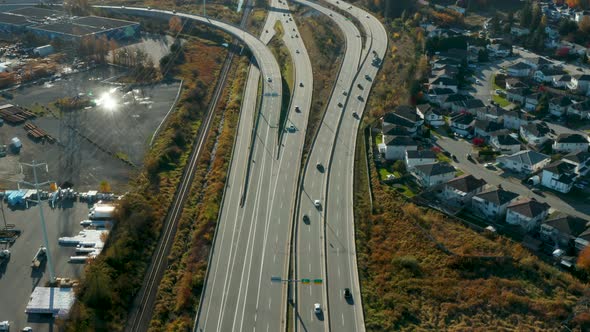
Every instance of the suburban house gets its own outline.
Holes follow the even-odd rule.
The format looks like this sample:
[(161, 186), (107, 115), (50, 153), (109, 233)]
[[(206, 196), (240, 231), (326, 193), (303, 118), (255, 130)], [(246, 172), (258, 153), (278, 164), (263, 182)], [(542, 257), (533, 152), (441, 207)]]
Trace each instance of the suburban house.
[(442, 195), (447, 204), (461, 206), (469, 205), (473, 196), (483, 191), (486, 184), (485, 180), (476, 178), (472, 175), (463, 175), (449, 181), (445, 185)]
[(569, 97), (565, 96), (559, 96), (549, 100), (549, 112), (553, 115), (560, 117), (566, 114), (568, 108), (572, 105), (573, 105), (573, 102)]
[(508, 77), (510, 78), (506, 78), (505, 82), (505, 86), (506, 90), (512, 89), (523, 88), (529, 88), (529, 86), (520, 80), (520, 79), (512, 77)]
[(474, 116), (470, 113), (461, 113), (451, 117), (450, 122), (450, 129), (455, 133), (462, 136), (467, 136), (471, 134), (472, 126), (474, 120)]
[(495, 132), (502, 129), (503, 125), (497, 122), (492, 121), (488, 120), (482, 120), (476, 119), (474, 122), (474, 135), (480, 137), (484, 138), (487, 140), (489, 139), (492, 132)]
[(457, 75), (459, 71), (457, 67), (453, 66), (446, 65), (445, 67), (434, 69), (436, 70), (431, 71), (431, 77), (438, 77), (455, 78)]
[(454, 91), (450, 89), (446, 88), (435, 88), (428, 90), (428, 91), (426, 95), (426, 99), (431, 102), (440, 106), (445, 97), (454, 94)]
[(523, 104), (525, 103), (526, 96), (527, 96), (533, 93), (531, 89), (525, 88), (513, 88), (506, 91), (506, 99), (512, 102)]
[(396, 107), (393, 111), (386, 114), (382, 117), (382, 123), (384, 128), (388, 127), (388, 125), (395, 127), (400, 127), (406, 130), (410, 135), (414, 135), (421, 134), (421, 127), (423, 123), (423, 115), (417, 108), (405, 105), (401, 105)]
[(515, 193), (505, 190), (501, 188), (495, 188), (483, 191), (473, 196), (471, 206), (473, 212), (485, 219), (497, 220), (504, 219), (508, 205), (516, 199), (519, 195)]
[(380, 152), (384, 154), (386, 160), (400, 160), (404, 159), (406, 150), (417, 150), (418, 146), (417, 142), (409, 136), (395, 136), (383, 135), (383, 143), (379, 147)]
[(441, 99), (441, 103), (440, 106), (445, 109), (451, 109), (452, 106), (455, 102), (468, 100), (473, 99), (473, 97), (469, 95), (465, 94), (452, 94)]
[(531, 94), (526, 96), (525, 99), (525, 103), (524, 107), (529, 111), (534, 111), (539, 103), (542, 96), (542, 94), (540, 93), (533, 93)]
[(516, 62), (518, 63), (512, 65), (507, 68), (507, 72), (509, 76), (518, 77), (526, 77), (530, 75), (533, 69), (532, 66), (529, 65), (523, 62)]
[(530, 115), (526, 114), (528, 113), (518, 111), (510, 110), (512, 111), (506, 111), (503, 116), (504, 127), (507, 129), (519, 130), (521, 126), (526, 125), (531, 121), (529, 121)]
[(550, 68), (553, 64), (553, 62), (546, 59), (542, 57), (526, 57), (528, 58), (524, 58), (523, 62), (531, 67), (535, 70), (539, 70), (541, 68)]
[(574, 246), (576, 238), (582, 233), (583, 233), (586, 228), (587, 221), (586, 220), (559, 212), (552, 215), (541, 224), (539, 231), (542, 240), (548, 243), (563, 249), (566, 249)]
[(482, 110), (478, 110), (477, 114), (476, 115), (477, 119), (482, 120), (487, 120), (499, 123), (503, 123), (503, 119), (504, 115), (508, 112), (506, 110), (498, 106), (491, 105)]
[(512, 47), (504, 44), (496, 43), (498, 44), (488, 44), (486, 47), (489, 52), (491, 56), (500, 57), (506, 57), (510, 55), (512, 51)]
[(509, 131), (505, 130), (500, 130), (495, 132), (490, 133), (489, 144), (495, 149), (504, 153), (509, 154), (513, 154), (519, 152), (521, 147), (521, 142), (516, 138)]
[(527, 35), (530, 33), (530, 30), (527, 28), (515, 25), (511, 27), (510, 32), (511, 34), (516, 36), (519, 37)]
[(512, 203), (507, 207), (506, 222), (513, 225), (519, 225), (527, 231), (531, 231), (540, 225), (541, 222), (547, 217), (550, 207), (547, 203), (543, 203), (539, 202), (533, 198), (534, 199), (526, 199), (517, 201)]
[(456, 113), (459, 112), (468, 112), (474, 115), (478, 113), (477, 112), (486, 110), (486, 105), (479, 99), (468, 99), (466, 100), (458, 101), (451, 103), (451, 110)]
[(590, 245), (590, 225), (587, 225), (588, 228), (578, 236), (575, 240), (575, 248), (577, 251), (581, 251)]
[(447, 163), (440, 163), (436, 162), (434, 163), (417, 165), (410, 171), (417, 179), (418, 183), (424, 187), (430, 187), (447, 182), (455, 177), (456, 169), (451, 165)]
[(429, 164), (436, 162), (436, 153), (430, 150), (407, 150), (405, 156), (405, 160), (406, 168), (409, 170), (413, 168), (418, 165)]
[(550, 164), (543, 168), (541, 180), (541, 184), (545, 187), (563, 193), (567, 193), (571, 190), (577, 175), (575, 172), (575, 166), (567, 162), (562, 160), (558, 160)]
[(567, 115), (570, 116), (574, 115), (577, 116), (581, 119), (590, 119), (590, 100), (587, 100), (582, 102), (571, 104), (567, 110)]
[(585, 151), (576, 151), (578, 152), (573, 152), (566, 155), (561, 159), (564, 161), (573, 164), (575, 167), (574, 172), (582, 176), (586, 175), (590, 169), (590, 153)]
[(424, 116), (425, 123), (435, 128), (439, 127), (445, 124), (444, 113), (441, 109), (433, 107), (428, 104), (421, 105), (416, 106)]
[(430, 82), (430, 87), (431, 89), (436, 88), (447, 88), (452, 90), (456, 93), (458, 90), (458, 82), (457, 80), (453, 78), (443, 77), (439, 77)]
[(567, 86), (571, 81), (572, 77), (569, 75), (560, 75), (562, 76), (557, 76), (553, 77), (552, 83), (554, 87), (562, 88), (566, 88)]
[(496, 158), (497, 162), (501, 163), (501, 168), (510, 170), (514, 172), (525, 174), (532, 174), (538, 172), (550, 162), (550, 157), (546, 155), (530, 150), (525, 150), (506, 156), (500, 156)]
[(583, 93), (587, 93), (589, 89), (590, 81), (590, 74), (578, 74), (580, 75), (575, 75), (571, 77), (571, 80), (567, 86), (570, 90), (578, 91)]
[(563, 134), (559, 134), (555, 140), (552, 146), (554, 152), (565, 152), (588, 151), (590, 144), (587, 137), (581, 134), (573, 133), (565, 133)]
[(549, 137), (550, 130), (548, 126), (545, 122), (533, 122), (526, 125), (520, 126), (520, 136), (525, 139), (528, 144), (537, 145), (541, 145), (547, 141)]
[(553, 83), (555, 78), (559, 78), (566, 74), (566, 73), (563, 69), (559, 68), (548, 68), (544, 67), (546, 68), (541, 68), (536, 70), (533, 75), (533, 77), (537, 82), (542, 83)]

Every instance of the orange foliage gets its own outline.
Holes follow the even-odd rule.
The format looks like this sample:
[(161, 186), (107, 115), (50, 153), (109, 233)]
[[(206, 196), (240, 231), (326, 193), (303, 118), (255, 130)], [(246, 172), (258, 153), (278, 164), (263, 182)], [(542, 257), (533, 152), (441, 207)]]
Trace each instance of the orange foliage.
[(590, 245), (583, 250), (579, 253), (577, 264), (580, 268), (585, 269), (590, 271)]

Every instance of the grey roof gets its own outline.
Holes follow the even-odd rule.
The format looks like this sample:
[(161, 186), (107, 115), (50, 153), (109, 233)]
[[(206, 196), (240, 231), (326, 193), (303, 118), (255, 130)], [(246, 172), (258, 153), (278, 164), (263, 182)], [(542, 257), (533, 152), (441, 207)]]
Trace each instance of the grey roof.
[(417, 113), (416, 108), (408, 105), (399, 105), (394, 109), (393, 113), (406, 119), (410, 121), (415, 122), (422, 120), (422, 117)]
[(501, 157), (505, 159), (509, 159), (522, 164), (527, 165), (534, 165), (539, 163), (550, 158), (547, 155), (530, 150), (526, 150), (524, 151), (520, 151), (512, 155)]
[(445, 86), (456, 86), (458, 85), (458, 81), (456, 79), (444, 77), (439, 77), (437, 78), (430, 83), (434, 85), (439, 85), (441, 84)]
[(486, 120), (482, 120), (476, 119), (474, 124), (474, 128), (475, 127), (483, 131), (488, 133), (496, 131), (502, 129), (503, 127), (502, 125), (494, 121)]
[(427, 94), (444, 95), (451, 95), (455, 93), (452, 89), (448, 88), (441, 88), (437, 87), (437, 88), (430, 89)]
[(527, 217), (532, 218), (536, 217), (545, 212), (549, 210), (550, 206), (546, 203), (539, 202), (534, 199), (524, 199), (526, 200), (517, 201), (509, 205), (508, 209), (512, 211)]
[(554, 63), (542, 57), (528, 57), (530, 58), (526, 58), (526, 60), (527, 62), (535, 64), (539, 66), (542, 65), (549, 65)]
[(569, 97), (565, 96), (557, 96), (559, 97), (552, 98), (548, 103), (562, 107), (564, 107), (569, 106), (573, 104), (573, 102)]
[(418, 146), (417, 142), (410, 137), (408, 136), (396, 136), (384, 135), (383, 142), (388, 146)]
[(26, 7), (22, 8), (14, 9), (7, 12), (14, 14), (21, 15), (29, 19), (38, 20), (42, 20), (48, 17), (55, 17), (64, 16), (67, 14), (63, 11), (51, 10), (43, 8), (35, 7)]
[(409, 151), (406, 151), (408, 159), (418, 159), (423, 158), (432, 159), (436, 159), (436, 153), (430, 150), (407, 150)]
[(546, 135), (550, 133), (550, 130), (548, 126), (545, 122), (533, 122), (522, 126), (523, 129), (537, 137), (541, 137)]
[(505, 190), (501, 188), (494, 188), (489, 190), (481, 192), (475, 196), (487, 201), (491, 202), (497, 205), (503, 205), (517, 198), (519, 195), (515, 193)]
[(460, 94), (455, 93), (447, 96), (443, 99), (443, 102), (454, 102), (462, 100), (466, 100), (473, 99), (474, 97), (470, 95)]
[(3, 24), (18, 25), (22, 26), (30, 24), (25, 17), (17, 15), (13, 15), (0, 12), (0, 23)]
[(575, 238), (583, 232), (586, 228), (587, 221), (581, 218), (576, 217), (560, 212), (550, 216), (544, 223), (552, 227), (557, 230), (562, 234), (571, 236)]
[(429, 163), (431, 164), (427, 164), (419, 165), (415, 166), (416, 169), (427, 176), (432, 176), (444, 174), (453, 173), (457, 170), (451, 165), (447, 163)]
[(580, 134), (574, 133), (565, 133), (563, 134), (559, 134), (555, 141), (558, 143), (588, 143), (588, 139), (587, 137)]
[(474, 116), (472, 114), (468, 113), (462, 113), (456, 115), (451, 118), (451, 123), (463, 124), (468, 125), (474, 120)]
[(409, 135), (410, 133), (406, 127), (394, 124), (384, 124), (382, 128), (382, 131), (383, 135)]
[(521, 144), (520, 141), (513, 137), (512, 135), (504, 133), (500, 133), (502, 134), (493, 135), (496, 136), (499, 144), (504, 146), (515, 145), (519, 145)]
[(590, 111), (590, 100), (586, 100), (586, 101), (581, 102), (571, 105), (571, 109), (572, 108), (578, 111), (585, 112)]
[(508, 67), (510, 69), (520, 70), (525, 69), (531, 69), (531, 66), (523, 62), (519, 62), (515, 64)]
[(572, 77), (569, 75), (563, 75), (556, 81), (569, 82), (570, 82)]
[(485, 104), (479, 99), (468, 99), (459, 103), (459, 105), (467, 109), (481, 108), (485, 107)]
[(470, 174), (468, 175), (464, 175), (451, 180), (447, 182), (447, 186), (449, 186), (457, 190), (467, 193), (471, 192), (475, 190), (484, 186), (487, 182), (485, 180), (476, 178)]
[(138, 24), (137, 22), (128, 21), (124, 20), (108, 18), (104, 17), (92, 16), (88, 16), (84, 17), (80, 17), (73, 20), (73, 22), (79, 25), (82, 25), (94, 27), (99, 27), (104, 30), (105, 29), (112, 29), (124, 27), (126, 26)]
[(424, 114), (429, 111), (435, 108), (430, 105), (431, 104), (421, 104), (416, 106), (417, 109)]
[(521, 79), (516, 78), (510, 77), (505, 80), (506, 84), (510, 85), (513, 88), (525, 88), (529, 86), (520, 80)]
[(567, 162), (562, 160), (558, 160), (546, 166), (543, 170), (545, 171), (545, 170), (558, 175), (565, 175), (570, 174), (574, 172), (575, 166), (570, 163)]
[(70, 23), (56, 23), (54, 24), (40, 25), (30, 28), (36, 30), (55, 32), (68, 35), (75, 36), (81, 36), (90, 35), (101, 31), (101, 29), (96, 27), (84, 26), (74, 24)]
[(583, 151), (576, 151), (578, 152), (573, 152), (568, 154), (563, 157), (564, 160), (568, 160), (573, 162), (577, 164), (586, 163), (590, 158), (590, 153)]
[(590, 81), (590, 74), (581, 74), (577, 75), (574, 75), (575, 78), (579, 81)]

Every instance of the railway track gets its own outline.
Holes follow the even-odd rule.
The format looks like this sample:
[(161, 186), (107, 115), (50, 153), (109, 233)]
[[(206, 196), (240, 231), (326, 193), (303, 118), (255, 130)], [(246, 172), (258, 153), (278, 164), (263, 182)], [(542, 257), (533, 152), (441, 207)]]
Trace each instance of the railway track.
[[(167, 257), (170, 251), (181, 215), (187, 198), (188, 198), (194, 177), (196, 166), (205, 144), (208, 135), (218, 102), (222, 94), (235, 53), (239, 49), (237, 39), (233, 39), (230, 50), (225, 60), (206, 115), (205, 120), (199, 129), (187, 165), (184, 170), (170, 209), (165, 219), (163, 231), (148, 269), (142, 286), (136, 298), (126, 327), (126, 331), (135, 332), (148, 330), (154, 307), (157, 291), (167, 265)], [(245, 5), (240, 27), (244, 28), (251, 9), (251, 0)]]

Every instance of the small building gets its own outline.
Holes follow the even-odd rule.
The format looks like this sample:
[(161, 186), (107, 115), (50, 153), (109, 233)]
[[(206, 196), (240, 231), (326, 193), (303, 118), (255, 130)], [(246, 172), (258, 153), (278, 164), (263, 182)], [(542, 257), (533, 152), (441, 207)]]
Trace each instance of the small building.
[(530, 150), (525, 150), (506, 156), (504, 155), (496, 158), (496, 161), (501, 164), (500, 168), (510, 170), (517, 173), (526, 174), (532, 174), (538, 172), (550, 162), (550, 157), (546, 155)]
[(588, 246), (590, 245), (590, 225), (587, 224), (587, 229), (578, 236), (575, 240), (575, 248), (578, 252), (583, 250)]
[(473, 196), (483, 191), (486, 184), (485, 180), (476, 178), (472, 175), (468, 174), (469, 175), (463, 175), (447, 182), (444, 187), (442, 195), (447, 204), (458, 206), (468, 206), (471, 202)]
[(524, 125), (520, 127), (520, 136), (529, 144), (538, 146), (543, 144), (549, 139), (550, 129), (546, 123), (541, 121), (542, 122), (534, 122)]
[(507, 72), (509, 76), (518, 77), (526, 77), (530, 75), (533, 69), (532, 66), (529, 65), (523, 62), (516, 62), (518, 63), (512, 65), (507, 68)]
[(524, 63), (530, 66), (535, 70), (537, 70), (545, 68), (550, 68), (553, 66), (553, 62), (548, 60), (543, 57), (537, 57), (528, 57), (524, 58)]
[(486, 139), (486, 141), (490, 138), (491, 134), (491, 133), (496, 132), (502, 129), (504, 127), (500, 123), (488, 120), (482, 120), (476, 119), (474, 122), (474, 135)]
[(440, 163), (436, 162), (434, 163), (417, 165), (413, 168), (411, 172), (416, 178), (419, 184), (424, 187), (430, 187), (447, 182), (455, 177), (456, 169), (451, 165), (447, 163)]
[(46, 45), (38, 47), (37, 47), (33, 49), (33, 53), (38, 56), (43, 57), (45, 57), (54, 53), (55, 51), (52, 45)]
[(416, 166), (426, 164), (431, 164), (436, 162), (436, 155), (433, 151), (429, 150), (407, 150), (405, 157), (405, 162), (407, 170), (410, 170)]
[(500, 187), (483, 191), (473, 196), (471, 206), (473, 212), (483, 218), (496, 221), (505, 219), (506, 211), (509, 204), (515, 200), (519, 195), (515, 193), (505, 190)]
[(506, 78), (505, 83), (505, 88), (506, 90), (513, 89), (525, 88), (529, 88), (529, 86), (521, 80), (517, 78), (513, 77), (508, 77), (510, 78)]
[(49, 314), (54, 317), (67, 318), (70, 310), (75, 301), (75, 296), (73, 288), (59, 287), (45, 287), (37, 286), (33, 291), (27, 304), (25, 311), (28, 314)]
[(564, 74), (566, 75), (557, 76), (553, 77), (552, 83), (554, 87), (559, 88), (566, 88), (567, 86), (571, 81), (572, 77), (570, 75)]
[(524, 112), (516, 111), (511, 111), (506, 111), (503, 116), (503, 120), (504, 126), (507, 129), (519, 130), (521, 126), (529, 124), (530, 115)]
[(568, 116), (577, 117), (582, 120), (585, 120), (590, 119), (590, 100), (586, 100), (578, 103), (574, 103), (568, 107), (566, 113)]
[(454, 93), (454, 91), (450, 89), (446, 88), (436, 88), (432, 89), (429, 89), (426, 95), (427, 100), (430, 102), (438, 105), (441, 106), (443, 101), (447, 96), (455, 94)]
[(0, 12), (0, 34), (7, 34), (13, 35), (17, 33), (24, 33), (27, 27), (34, 23), (28, 21), (25, 17), (8, 13)]
[(486, 110), (486, 105), (479, 99), (469, 99), (465, 100), (457, 101), (451, 104), (451, 110), (456, 113), (461, 112), (468, 112), (474, 115), (482, 111)]
[(400, 160), (404, 159), (406, 151), (411, 150), (417, 150), (418, 146), (417, 142), (409, 136), (395, 136), (383, 135), (383, 142), (380, 148), (380, 152), (384, 154), (386, 160)]
[(590, 144), (587, 137), (585, 135), (574, 133), (565, 133), (563, 134), (559, 134), (555, 140), (552, 146), (554, 152), (565, 152), (567, 153), (581, 151), (588, 151)]
[(453, 104), (459, 101), (464, 101), (472, 99), (474, 99), (473, 96), (465, 94), (457, 94), (459, 93), (455, 94), (449, 95), (441, 99), (441, 101), (440, 106), (445, 109), (450, 110)]
[(549, 111), (551, 114), (555, 116), (560, 117), (566, 114), (568, 108), (572, 105), (573, 105), (573, 102), (569, 97), (565, 96), (559, 96), (553, 98), (549, 100)]
[(490, 133), (489, 140), (491, 146), (495, 149), (503, 153), (510, 154), (514, 154), (520, 151), (521, 146), (521, 142), (510, 133), (506, 130), (501, 130), (494, 132)]
[(419, 105), (416, 107), (420, 108), (424, 115), (424, 119), (426, 123), (427, 124), (435, 128), (437, 128), (445, 124), (444, 115), (443, 111), (441, 109), (433, 107), (429, 105), (428, 104), (429, 107), (420, 107), (423, 105)]
[(527, 88), (511, 88), (506, 91), (506, 94), (507, 100), (515, 103), (524, 104), (527, 96), (533, 94), (532, 90), (531, 90)]
[(535, 111), (541, 99), (542, 95), (541, 93), (534, 93), (527, 95), (525, 98), (525, 103), (524, 108), (529, 111)]
[(574, 172), (582, 176), (586, 175), (590, 169), (590, 153), (586, 151), (576, 151), (578, 152), (573, 152), (566, 155), (561, 159), (564, 161), (570, 163), (575, 166)]
[(504, 121), (504, 116), (507, 112), (506, 110), (498, 106), (492, 105), (491, 105), (482, 110), (479, 110), (476, 115), (477, 119), (482, 120), (487, 120), (492, 121), (498, 123), (503, 123)]
[(587, 221), (583, 219), (562, 213), (555, 213), (542, 223), (539, 232), (542, 240), (550, 244), (563, 249), (567, 249), (575, 246), (575, 241), (578, 236), (583, 233), (586, 228)]
[(543, 220), (547, 217), (550, 207), (548, 204), (539, 202), (533, 198), (531, 199), (525, 199), (513, 202), (507, 207), (506, 222), (513, 225), (518, 225), (529, 232), (537, 228)]
[(571, 80), (567, 86), (570, 90), (586, 93), (588, 92), (590, 84), (590, 74), (578, 74), (580, 75), (575, 75), (571, 77)]
[(450, 123), (450, 128), (453, 132), (465, 137), (471, 134), (473, 122), (474, 122), (474, 116), (470, 113), (461, 113), (451, 117)]
[(575, 172), (575, 166), (570, 163), (566, 162), (562, 160), (558, 160), (550, 164), (543, 168), (541, 180), (541, 184), (545, 187), (563, 193), (567, 193), (571, 190), (577, 175)]
[(384, 128), (388, 125), (396, 127), (400, 127), (407, 131), (410, 135), (414, 135), (421, 134), (422, 130), (421, 129), (424, 122), (424, 116), (417, 108), (405, 105), (401, 105), (396, 107), (393, 111), (385, 114), (382, 118), (382, 124)]
[(509, 56), (512, 52), (512, 46), (507, 45), (499, 43), (495, 44), (487, 44), (486, 48), (490, 53), (491, 56), (500, 57), (505, 57)]
[(534, 72), (533, 77), (537, 82), (542, 83), (553, 83), (554, 79), (558, 79), (562, 77), (563, 75), (567, 74), (563, 69), (559, 68), (539, 68)]
[(431, 89), (438, 88), (446, 88), (451, 89), (453, 92), (457, 93), (458, 89), (458, 82), (457, 80), (453, 78), (443, 77), (439, 77), (430, 82), (430, 87)]

